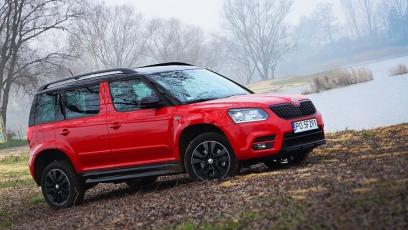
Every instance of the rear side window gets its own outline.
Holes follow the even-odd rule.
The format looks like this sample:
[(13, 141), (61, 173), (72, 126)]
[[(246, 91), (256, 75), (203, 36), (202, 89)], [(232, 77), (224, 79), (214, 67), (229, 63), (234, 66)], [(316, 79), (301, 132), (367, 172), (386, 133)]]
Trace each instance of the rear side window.
[(154, 90), (149, 87), (146, 83), (138, 79), (133, 80), (113, 82), (109, 84), (113, 102), (116, 110), (123, 112), (127, 111), (140, 110), (140, 102), (143, 98), (152, 96), (156, 95)]
[(57, 119), (57, 113), (59, 109), (58, 102), (58, 95), (56, 94), (42, 94), (38, 96), (37, 103), (35, 111), (35, 124), (47, 123), (49, 122), (56, 121)]
[(100, 105), (99, 107), (100, 102), (99, 95), (99, 85), (97, 86), (90, 86), (82, 88), (75, 89), (69, 90), (64, 92), (64, 104), (65, 118), (70, 119), (83, 117), (95, 115), (99, 113)]

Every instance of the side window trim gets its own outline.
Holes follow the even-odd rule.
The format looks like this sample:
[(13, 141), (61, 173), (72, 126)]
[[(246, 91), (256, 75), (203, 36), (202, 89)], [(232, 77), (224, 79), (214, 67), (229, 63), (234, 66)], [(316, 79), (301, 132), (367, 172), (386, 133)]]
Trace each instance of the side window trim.
[(58, 120), (61, 121), (65, 120), (66, 119), (64, 111), (65, 110), (62, 102), (62, 92), (58, 92), (57, 99), (57, 110), (59, 111), (56, 111), (56, 115)]
[(39, 95), (35, 95), (33, 101), (33, 103), (30, 110), (29, 121), (29, 127), (37, 125), (36, 124), (36, 120), (37, 106)]

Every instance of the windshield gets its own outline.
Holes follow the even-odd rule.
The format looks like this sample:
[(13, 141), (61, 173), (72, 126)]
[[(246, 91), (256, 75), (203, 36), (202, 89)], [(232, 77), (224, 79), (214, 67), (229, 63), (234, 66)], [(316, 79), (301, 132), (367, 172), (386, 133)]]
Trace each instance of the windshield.
[(205, 69), (193, 69), (189, 70), (177, 71), (158, 73), (150, 75), (151, 79), (155, 81), (175, 96), (179, 100), (183, 103), (189, 103), (209, 100), (229, 97), (236, 95), (250, 94), (250, 92), (231, 81), (217, 74)]

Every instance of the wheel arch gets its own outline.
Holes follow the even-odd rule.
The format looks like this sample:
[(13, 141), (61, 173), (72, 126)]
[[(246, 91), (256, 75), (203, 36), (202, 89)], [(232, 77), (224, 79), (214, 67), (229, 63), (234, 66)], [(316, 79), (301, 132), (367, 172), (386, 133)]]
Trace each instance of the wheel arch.
[(37, 154), (36, 155), (34, 161), (34, 179), (36, 183), (40, 186), (41, 184), (41, 177), (42, 173), (46, 167), (48, 165), (52, 162), (57, 161), (63, 161), (67, 162), (73, 166), (74, 166), (72, 161), (68, 155), (64, 152), (58, 149), (46, 149), (44, 150), (43, 150)]
[(186, 151), (189, 144), (194, 138), (201, 134), (211, 132), (217, 133), (222, 135), (226, 138), (228, 139), (228, 138), (224, 131), (219, 127), (213, 124), (203, 123), (199, 124), (195, 124), (185, 127), (180, 134), (178, 141), (178, 142), (180, 161), (184, 171), (185, 169), (184, 161), (185, 151)]

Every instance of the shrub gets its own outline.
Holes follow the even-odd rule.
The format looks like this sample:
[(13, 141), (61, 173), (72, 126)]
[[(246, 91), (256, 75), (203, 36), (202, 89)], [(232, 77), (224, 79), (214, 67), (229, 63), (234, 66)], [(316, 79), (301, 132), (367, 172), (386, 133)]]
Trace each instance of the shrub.
[(345, 69), (338, 69), (316, 74), (309, 83), (310, 89), (304, 91), (303, 93), (306, 94), (314, 93), (336, 88), (373, 80), (373, 74), (369, 69), (365, 68), (349, 68)]
[(404, 75), (408, 73), (408, 69), (406, 65), (402, 64), (399, 65), (394, 67), (390, 69), (390, 76), (395, 76)]

